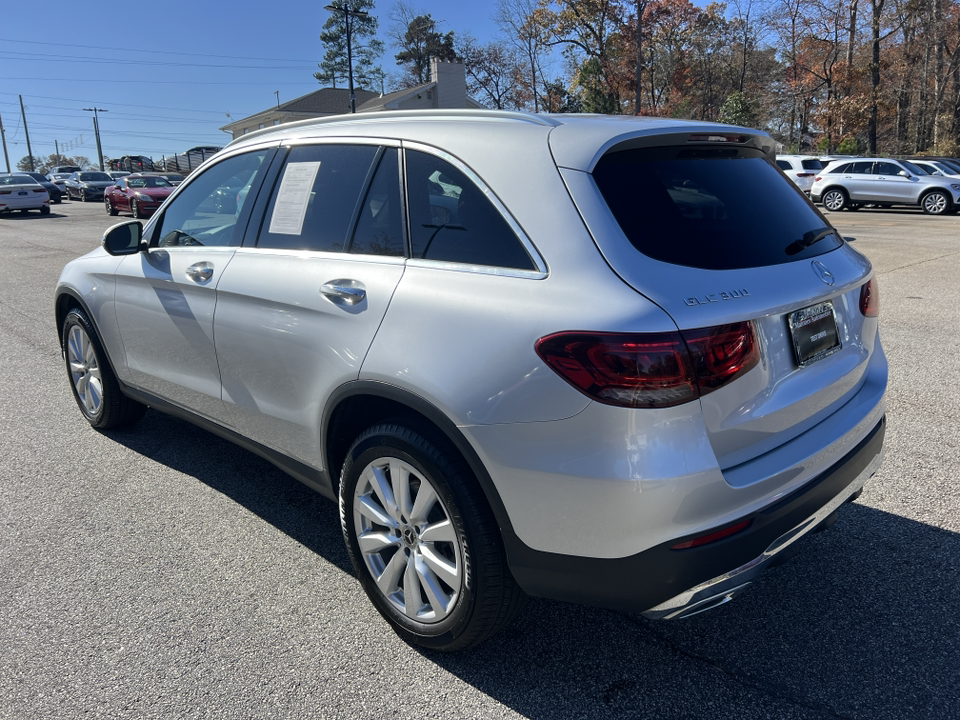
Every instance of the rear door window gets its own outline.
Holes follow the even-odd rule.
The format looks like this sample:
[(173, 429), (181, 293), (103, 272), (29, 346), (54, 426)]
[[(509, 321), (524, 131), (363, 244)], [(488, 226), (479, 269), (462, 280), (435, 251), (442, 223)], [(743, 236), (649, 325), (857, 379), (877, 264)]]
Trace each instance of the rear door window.
[(804, 239), (810, 239), (829, 228), (820, 213), (756, 150), (732, 148), (647, 148), (608, 153), (599, 161), (593, 173), (596, 184), (627, 238), (639, 252), (652, 258), (674, 264), (715, 270), (765, 266), (794, 261), (828, 252), (843, 243), (835, 234), (828, 234), (815, 243), (804, 247)]

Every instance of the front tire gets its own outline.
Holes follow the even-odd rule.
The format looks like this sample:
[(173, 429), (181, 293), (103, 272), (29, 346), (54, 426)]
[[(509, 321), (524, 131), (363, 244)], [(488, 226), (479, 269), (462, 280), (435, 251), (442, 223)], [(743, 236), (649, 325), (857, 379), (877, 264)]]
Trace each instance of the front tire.
[(127, 397), (121, 392), (119, 383), (108, 362), (100, 340), (85, 313), (77, 307), (68, 312), (62, 327), (62, 342), (67, 370), (75, 400), (83, 415), (94, 428), (105, 430), (123, 427), (137, 422), (144, 414), (146, 406)]
[(838, 212), (848, 205), (848, 199), (846, 193), (840, 189), (831, 189), (822, 195), (821, 201), (824, 207), (833, 212)]
[(497, 524), (470, 469), (456, 451), (441, 436), (400, 423), (386, 423), (367, 429), (352, 445), (342, 471), (339, 500), (342, 529), (347, 548), (359, 581), (376, 608), (404, 641), (436, 650), (455, 651), (481, 643), (509, 623), (519, 613), (524, 596), (509, 572)]
[(952, 203), (950, 197), (944, 192), (938, 190), (929, 192), (922, 198), (921, 203), (922, 209), (926, 214), (937, 215), (947, 214), (951, 209)]
[(87, 201), (87, 198), (86, 191), (81, 189), (80, 194), (80, 201), (84, 203), (88, 202)]
[(118, 211), (112, 204), (108, 196), (104, 198), (105, 208), (108, 215), (113, 216), (118, 216)]
[(131, 198), (131, 211), (134, 218), (140, 219), (144, 217), (144, 216), (136, 200)]

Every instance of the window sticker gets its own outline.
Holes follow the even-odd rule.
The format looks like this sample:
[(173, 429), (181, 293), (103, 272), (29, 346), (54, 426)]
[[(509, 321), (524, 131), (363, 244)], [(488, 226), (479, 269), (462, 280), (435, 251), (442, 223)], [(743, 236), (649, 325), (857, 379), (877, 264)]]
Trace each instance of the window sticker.
[(310, 200), (313, 187), (321, 162), (293, 162), (286, 166), (272, 214), (269, 232), (275, 234), (301, 235), (308, 204)]

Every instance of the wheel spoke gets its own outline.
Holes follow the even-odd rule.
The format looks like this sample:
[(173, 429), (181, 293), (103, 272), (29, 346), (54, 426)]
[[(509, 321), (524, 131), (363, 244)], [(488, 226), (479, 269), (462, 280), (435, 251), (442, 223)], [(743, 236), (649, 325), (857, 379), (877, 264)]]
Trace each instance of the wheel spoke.
[(420, 538), (422, 542), (456, 542), (456, 533), (452, 523), (446, 518), (445, 520), (429, 525), (422, 530), (420, 534)]
[(429, 561), (426, 561), (426, 556), (423, 556), (416, 564), (416, 568), (419, 581), (427, 596), (428, 602), (434, 611), (437, 617), (441, 617), (447, 613), (447, 608), (449, 603), (450, 597), (442, 588), (436, 576), (429, 565)]
[(394, 458), (390, 463), (390, 476), (395, 499), (400, 513), (402, 517), (409, 518), (412, 507), (411, 492), (410, 483), (412, 474), (407, 466)]
[(408, 616), (415, 619), (419, 613), (421, 607), (420, 584), (420, 577), (416, 567), (415, 556), (411, 555), (407, 560), (403, 580), (403, 590), (405, 607), (405, 611)]
[(398, 523), (379, 506), (376, 503), (370, 495), (365, 495), (357, 498), (355, 510), (368, 519), (377, 524), (394, 528), (398, 527)]
[(375, 578), (376, 583), (381, 592), (388, 597), (397, 590), (401, 576), (403, 576), (408, 564), (407, 559), (403, 552), (396, 552), (380, 575)]
[(436, 553), (431, 545), (421, 545), (420, 550), (423, 560), (430, 569), (453, 589), (459, 589), (460, 575), (459, 570), (456, 564), (451, 562), (442, 556)]
[(414, 524), (421, 524), (425, 523), (428, 515), (434, 504), (437, 500), (437, 495), (434, 489), (429, 483), (423, 482), (420, 486), (417, 496), (410, 513), (409, 518), (410, 522)]
[(369, 474), (368, 481), (380, 500), (384, 509), (393, 518), (395, 522), (399, 523), (400, 519), (397, 506), (391, 486), (384, 472), (384, 467), (378, 466), (371, 466), (368, 472)]
[(358, 542), (362, 551), (366, 554), (377, 554), (388, 548), (400, 545), (400, 539), (385, 532), (374, 532), (370, 531), (364, 533), (358, 537)]

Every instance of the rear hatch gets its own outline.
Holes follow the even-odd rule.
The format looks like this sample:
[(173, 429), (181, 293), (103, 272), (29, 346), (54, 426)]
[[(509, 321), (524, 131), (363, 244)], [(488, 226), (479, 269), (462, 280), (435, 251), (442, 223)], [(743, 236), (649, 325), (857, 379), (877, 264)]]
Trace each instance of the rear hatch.
[[(843, 241), (800, 191), (775, 168), (766, 135), (720, 134), (715, 131), (656, 138), (636, 138), (614, 145), (587, 168), (561, 168), (561, 172), (602, 253), (616, 273), (628, 284), (668, 312), (682, 331), (747, 323), (759, 357), (756, 366), (724, 386), (701, 396), (704, 423), (720, 467), (726, 470), (768, 453), (817, 425), (851, 400), (863, 383), (876, 338), (876, 319), (861, 311), (863, 287), (872, 273), (870, 263)], [(563, 152), (554, 154), (563, 163)]]

